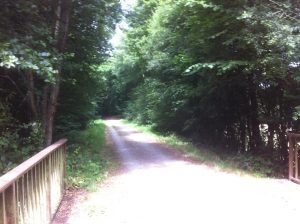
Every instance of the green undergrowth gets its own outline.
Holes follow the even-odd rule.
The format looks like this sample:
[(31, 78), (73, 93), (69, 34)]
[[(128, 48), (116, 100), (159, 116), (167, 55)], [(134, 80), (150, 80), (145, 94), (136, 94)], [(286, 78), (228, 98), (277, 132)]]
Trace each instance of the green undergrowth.
[(103, 120), (97, 120), (90, 123), (87, 129), (83, 131), (74, 131), (70, 132), (67, 136), (69, 140), (68, 145), (69, 143), (67, 158), (67, 180), (66, 178), (67, 187), (72, 188), (84, 188), (92, 191), (96, 190), (97, 184), (107, 176), (108, 169), (109, 165), (109, 160), (105, 156), (104, 150), (105, 144), (105, 126)]
[(278, 170), (270, 160), (266, 158), (259, 156), (255, 156), (247, 154), (242, 154), (230, 155), (225, 153), (221, 153), (207, 147), (201, 146), (197, 146), (191, 142), (173, 134), (164, 134), (153, 131), (151, 125), (142, 125), (126, 120), (122, 120), (122, 122), (135, 128), (140, 131), (148, 134), (155, 138), (159, 142), (166, 144), (184, 153), (185, 157), (192, 158), (209, 166), (213, 167), (218, 170), (228, 172), (234, 173), (240, 175), (248, 175), (256, 177), (282, 177), (284, 174), (279, 174)]

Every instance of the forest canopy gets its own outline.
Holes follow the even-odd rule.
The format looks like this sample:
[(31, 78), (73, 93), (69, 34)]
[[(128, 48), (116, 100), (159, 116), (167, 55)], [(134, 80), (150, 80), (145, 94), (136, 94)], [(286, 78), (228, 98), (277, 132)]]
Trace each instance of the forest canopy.
[[(25, 158), (34, 151), (73, 130), (84, 129), (95, 116), (119, 115), (151, 126), (157, 131), (175, 133), (200, 144), (205, 144), (216, 150), (237, 154), (265, 155), (277, 164), (285, 164), (287, 157), (287, 142), (286, 135), (288, 131), (299, 132), (300, 102), (300, 2), (295, 0), (233, 0), (229, 1), (213, 0), (137, 0), (133, 9), (122, 12), (119, 0), (17, 0), (13, 1), (1, 0), (0, 20), (0, 171)], [(112, 50), (110, 42), (116, 26), (122, 19), (126, 21), (126, 25), (123, 29), (124, 37), (120, 44)]]
[(121, 100), (110, 106), (114, 110), (120, 110), (129, 119), (133, 119), (145, 124), (150, 124), (157, 130), (165, 132), (174, 132), (215, 148), (233, 153), (242, 153), (265, 154), (279, 163), (287, 159), (287, 131), (299, 131), (300, 99), (299, 79), (300, 57), (300, 1), (284, 0), (268, 1), (238, 0), (229, 1), (211, 0), (139, 0), (133, 10), (127, 16), (129, 28), (125, 30), (125, 39), (114, 52), (112, 57), (105, 65), (114, 89), (111, 98), (118, 95)]
[(19, 162), (44, 146), (49, 145), (59, 136), (63, 136), (68, 131), (83, 128), (97, 115), (98, 107), (103, 97), (104, 85), (103, 77), (98, 70), (99, 65), (109, 57), (110, 46), (109, 41), (121, 16), (121, 7), (119, 1), (115, 0), (29, 0), (25, 1), (21, 0), (12, 1), (8, 0), (2, 0), (0, 12), (1, 19), (0, 24), (0, 171), (9, 169), (15, 163)]

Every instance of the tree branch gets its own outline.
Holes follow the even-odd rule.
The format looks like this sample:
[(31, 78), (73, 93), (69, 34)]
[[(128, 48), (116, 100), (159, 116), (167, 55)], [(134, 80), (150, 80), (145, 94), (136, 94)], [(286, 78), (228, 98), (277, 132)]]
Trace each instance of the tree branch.
[(0, 78), (3, 78), (9, 80), (11, 83), (16, 89), (18, 93), (24, 97), (25, 97), (25, 95), (21, 90), (13, 79), (12, 79), (7, 75), (4, 76), (2, 75), (1, 74)]

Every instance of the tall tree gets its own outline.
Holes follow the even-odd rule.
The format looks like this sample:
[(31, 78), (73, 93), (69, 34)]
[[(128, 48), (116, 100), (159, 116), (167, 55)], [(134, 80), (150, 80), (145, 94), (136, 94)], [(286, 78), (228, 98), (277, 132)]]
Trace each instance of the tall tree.
[[(120, 15), (120, 3), (115, 0), (108, 0), (102, 1), (96, 0), (84, 1), (78, 0), (74, 1), (68, 0), (42, 1), (36, 0), (24, 1), (18, 0), (13, 2), (4, 0), (0, 12), (3, 19), (0, 25), (0, 68), (4, 75), (0, 78), (4, 81), (2, 86), (3, 90), (3, 99), (7, 97), (6, 90), (7, 84), (12, 85), (15, 92), (12, 108), (17, 118), (26, 123), (41, 122), (46, 145), (51, 144), (53, 137), (55, 117), (59, 105), (59, 99), (66, 92), (61, 92), (61, 85), (68, 81), (75, 83), (68, 74), (75, 73), (91, 78), (83, 80), (88, 86), (92, 77), (100, 83), (101, 79), (97, 72), (97, 67), (107, 55), (109, 47), (108, 40)], [(19, 114), (23, 109), (26, 113), (23, 117)], [(69, 94), (68, 98), (77, 97)], [(95, 89), (93, 95), (99, 91)], [(23, 102), (27, 102), (26, 107)]]
[[(62, 62), (58, 63), (56, 69), (58, 70), (54, 76), (54, 83), (48, 86), (48, 85), (45, 86), (43, 91), (43, 124), (45, 135), (45, 144), (49, 146), (52, 142), (53, 134), (53, 127), (54, 119), (57, 107), (57, 104), (60, 86), (62, 73)], [(65, 51), (69, 28), (71, 8), (71, 0), (58, 0), (54, 2), (54, 8), (55, 12), (54, 17), (54, 35), (55, 47), (57, 51), (62, 55)]]
[[(286, 131), (290, 128), (298, 130), (298, 102), (299, 62), (299, 3), (292, 1), (250, 1), (244, 0), (226, 1), (212, 0), (202, 1), (186, 0), (140, 1), (129, 19), (131, 26), (126, 33), (126, 38), (122, 46), (115, 51), (111, 73), (120, 80), (128, 97), (128, 106), (124, 110), (125, 114), (144, 123), (150, 123), (160, 130), (173, 131), (195, 138), (199, 141), (237, 152), (251, 152), (255, 154), (270, 152), (273, 157), (279, 160), (286, 159), (287, 152)], [(153, 3), (151, 10), (147, 11), (149, 4)]]

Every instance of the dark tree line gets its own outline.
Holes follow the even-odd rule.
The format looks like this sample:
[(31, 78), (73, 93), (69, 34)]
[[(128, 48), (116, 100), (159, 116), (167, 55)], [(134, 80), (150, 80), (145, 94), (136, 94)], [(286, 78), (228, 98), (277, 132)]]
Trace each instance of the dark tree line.
[[(299, 89), (300, 47), (300, 6), (299, 1), (281, 0), (252, 1), (242, 0), (225, 1), (213, 0), (200, 1), (196, 0), (139, 0), (133, 11), (126, 16), (130, 25), (123, 43), (115, 50), (114, 55), (105, 65), (110, 68), (108, 77), (114, 82), (114, 95), (118, 94), (126, 104), (116, 104), (127, 117), (143, 123), (152, 125), (158, 130), (175, 132), (206, 144), (231, 152), (249, 152), (255, 154), (266, 154), (277, 161), (287, 160), (287, 146), (286, 135), (287, 131), (299, 131), (299, 116), (300, 94)], [(111, 108), (118, 109), (115, 104)]]
[(265, 155), (277, 162), (285, 162), (287, 155), (286, 131), (299, 131), (300, 91), (299, 87), (300, 49), (300, 5), (298, 1), (286, 0), (267, 0), (263, 1), (237, 0), (228, 1), (212, 0), (138, 0), (134, 9), (125, 15), (129, 25), (124, 41), (115, 49), (111, 57), (109, 42), (115, 26), (120, 18), (120, 6), (118, 0), (41, 0), (15, 1), (1, 0), (0, 20), (0, 170), (6, 169), (12, 163), (24, 158), (40, 146), (49, 144), (58, 137), (71, 130), (85, 128), (89, 121), (99, 114), (108, 115), (123, 113), (127, 118), (136, 120), (144, 124), (151, 124), (157, 130), (165, 132), (174, 132), (221, 150), (234, 153), (248, 153)]
[(120, 3), (116, 0), (19, 0), (13, 1), (1, 0), (0, 14), (1, 18), (0, 25), (0, 172), (4, 169), (8, 169), (14, 163), (25, 158), (40, 147), (51, 144), (58, 136), (71, 130), (84, 128), (89, 121), (95, 117), (104, 94), (104, 85), (103, 77), (99, 71), (98, 67), (109, 55), (109, 41), (121, 14)]

